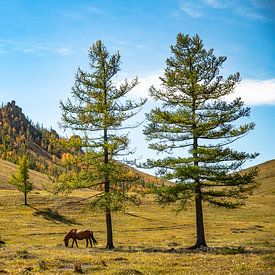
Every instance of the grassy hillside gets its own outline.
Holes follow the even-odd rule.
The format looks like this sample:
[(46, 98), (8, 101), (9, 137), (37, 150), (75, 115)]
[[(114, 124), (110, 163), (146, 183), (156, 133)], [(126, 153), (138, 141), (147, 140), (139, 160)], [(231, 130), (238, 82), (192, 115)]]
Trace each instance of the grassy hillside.
[[(210, 250), (206, 252), (191, 252), (185, 248), (195, 243), (195, 220), (194, 205), (189, 206), (188, 210), (177, 215), (168, 208), (162, 208), (154, 202), (152, 197), (147, 197), (140, 207), (130, 206), (125, 213), (118, 213), (113, 215), (114, 240), (116, 248), (113, 252), (104, 250), (106, 240), (104, 214), (93, 211), (89, 207), (89, 201), (84, 199), (96, 193), (92, 191), (87, 192), (79, 191), (74, 192), (68, 196), (52, 196), (41, 190), (37, 190), (29, 195), (29, 207), (22, 206), (22, 194), (14, 190), (0, 190), (0, 240), (4, 241), (5, 245), (0, 246), (0, 274), (62, 274), (75, 274), (76, 269), (86, 274), (274, 274), (275, 228), (275, 218), (274, 209), (275, 205), (274, 182), (272, 183), (275, 162), (271, 161), (260, 165), (261, 171), (259, 177), (262, 182), (261, 188), (247, 200), (246, 206), (235, 210), (225, 210), (204, 206), (206, 238)], [(63, 236), (72, 228), (88, 228), (93, 230), (99, 244), (94, 248), (85, 248), (85, 241), (79, 241), (79, 248), (66, 248), (63, 243)], [(0, 161), (2, 185), (10, 173), (16, 169), (15, 165)], [(37, 186), (41, 186), (42, 181), (47, 179), (44, 175), (32, 173)]]
[[(259, 174), (257, 180), (262, 184), (256, 192), (256, 193), (261, 194), (274, 194), (275, 190), (275, 160), (271, 160), (264, 163), (257, 165), (259, 169)], [(0, 159), (0, 189), (14, 189), (12, 186), (8, 185), (8, 183), (11, 173), (16, 173), (17, 169), (17, 165)], [(29, 170), (31, 179), (34, 183), (35, 188), (40, 189), (42, 184), (49, 183), (48, 176), (41, 173), (37, 172), (33, 170)], [(139, 170), (134, 170), (142, 177), (144, 178), (146, 182), (152, 182), (157, 183), (161, 182), (159, 179), (146, 173), (138, 171)], [(252, 168), (256, 166), (251, 167)]]
[(255, 193), (259, 194), (274, 195), (275, 195), (275, 160), (271, 160), (264, 163), (257, 165), (259, 172), (257, 179), (261, 184), (261, 185), (257, 191)]
[[(16, 174), (18, 167), (18, 166), (10, 162), (3, 160), (0, 159), (0, 189), (15, 189), (14, 187), (8, 184), (8, 182), (10, 178), (12, 173)], [(38, 172), (33, 170), (29, 170), (29, 173), (30, 179), (34, 184), (34, 188), (37, 189), (41, 189), (41, 188), (43, 184), (49, 183), (49, 179), (47, 175)]]
[[(10, 162), (3, 160), (0, 159), (0, 189), (15, 189), (14, 187), (8, 184), (10, 178), (12, 173), (16, 173), (18, 168), (18, 166)], [(39, 172), (29, 169), (29, 173), (31, 181), (35, 184), (34, 185), (35, 189), (41, 189), (44, 184), (50, 183), (48, 176)], [(145, 182), (156, 183), (161, 183), (164, 181), (162, 181), (156, 177), (146, 173), (133, 169), (133, 171), (143, 178)]]

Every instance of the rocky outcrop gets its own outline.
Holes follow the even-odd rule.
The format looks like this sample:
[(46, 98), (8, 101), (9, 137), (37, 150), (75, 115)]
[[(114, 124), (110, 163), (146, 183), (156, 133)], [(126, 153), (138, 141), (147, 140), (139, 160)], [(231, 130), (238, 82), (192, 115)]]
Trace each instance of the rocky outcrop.
[(49, 130), (45, 128), (38, 123), (35, 124), (23, 113), (21, 108), (17, 106), (15, 101), (11, 101), (4, 105), (0, 109), (0, 158), (16, 163), (17, 163), (19, 155), (25, 154), (29, 156), (29, 160), (32, 168), (44, 172), (48, 169), (50, 161), (55, 158), (60, 158), (62, 154), (62, 150), (58, 147), (58, 143), (53, 143), (52, 140), (58, 140), (59, 136), (55, 130), (51, 129)]

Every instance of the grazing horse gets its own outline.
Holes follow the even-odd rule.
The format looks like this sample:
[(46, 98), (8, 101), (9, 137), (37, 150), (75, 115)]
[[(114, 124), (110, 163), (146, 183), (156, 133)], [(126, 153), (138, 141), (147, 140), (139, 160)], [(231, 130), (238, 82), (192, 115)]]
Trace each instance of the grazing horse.
[(69, 241), (69, 239), (73, 238), (72, 246), (72, 248), (75, 242), (77, 247), (78, 247), (78, 245), (77, 240), (81, 240), (86, 239), (86, 247), (88, 247), (88, 243), (90, 242), (90, 246), (92, 247), (92, 243), (93, 241), (94, 245), (98, 243), (97, 242), (93, 235), (93, 232), (90, 230), (81, 230), (73, 229), (69, 231), (64, 238), (64, 242), (66, 247), (68, 247)]

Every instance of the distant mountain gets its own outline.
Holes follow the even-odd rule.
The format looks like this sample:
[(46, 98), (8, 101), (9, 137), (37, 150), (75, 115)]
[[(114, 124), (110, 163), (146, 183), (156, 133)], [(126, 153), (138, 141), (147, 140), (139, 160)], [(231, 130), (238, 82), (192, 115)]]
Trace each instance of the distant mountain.
[(19, 156), (23, 154), (27, 154), (29, 158), (31, 168), (42, 172), (48, 171), (49, 166), (55, 158), (60, 158), (62, 155), (62, 149), (58, 147), (58, 144), (51, 142), (53, 139), (58, 140), (60, 138), (56, 131), (52, 129), (49, 130), (45, 128), (38, 123), (34, 124), (22, 111), (20, 107), (16, 105), (15, 101), (13, 101), (8, 103), (0, 108), (0, 158), (17, 164)]

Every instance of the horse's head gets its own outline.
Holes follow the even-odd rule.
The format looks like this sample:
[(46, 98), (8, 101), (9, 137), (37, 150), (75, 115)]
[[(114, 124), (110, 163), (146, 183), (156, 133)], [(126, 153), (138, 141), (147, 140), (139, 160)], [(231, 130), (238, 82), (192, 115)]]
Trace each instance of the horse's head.
[(72, 229), (65, 235), (64, 240), (65, 246), (68, 247), (69, 241), (69, 239), (73, 237), (73, 236), (77, 230), (78, 229)]
[(69, 239), (64, 238), (64, 242), (66, 247), (68, 247)]

